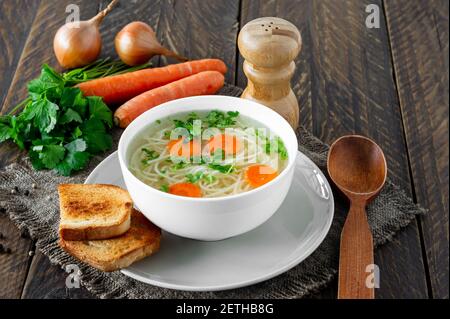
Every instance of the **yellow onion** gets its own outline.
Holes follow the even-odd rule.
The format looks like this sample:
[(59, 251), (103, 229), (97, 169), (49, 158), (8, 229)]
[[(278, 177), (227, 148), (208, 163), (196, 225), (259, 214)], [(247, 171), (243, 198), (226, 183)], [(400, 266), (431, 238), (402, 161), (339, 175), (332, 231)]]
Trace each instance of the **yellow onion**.
[(91, 19), (86, 21), (72, 22), (66, 24), (59, 28), (54, 38), (53, 45), (54, 51), (59, 64), (65, 68), (74, 68), (84, 66), (96, 60), (100, 54), (102, 45), (101, 36), (99, 30), (99, 26), (104, 18), (112, 9), (119, 0), (113, 0), (106, 8)]
[(115, 36), (115, 48), (121, 60), (128, 65), (133, 66), (141, 64), (146, 62), (154, 56), (157, 55), (162, 55), (175, 58), (180, 61), (186, 61), (188, 59), (164, 47), (159, 43), (153, 30), (147, 23), (136, 21), (128, 24)]

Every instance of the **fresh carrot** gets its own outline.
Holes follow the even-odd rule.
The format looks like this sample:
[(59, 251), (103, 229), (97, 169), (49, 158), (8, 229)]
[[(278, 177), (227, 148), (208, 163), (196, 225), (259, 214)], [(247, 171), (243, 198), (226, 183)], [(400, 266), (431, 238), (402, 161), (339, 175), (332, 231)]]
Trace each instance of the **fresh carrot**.
[(248, 167), (245, 172), (245, 178), (248, 183), (253, 187), (259, 187), (267, 183), (276, 178), (278, 174), (276, 170), (271, 167), (267, 165), (260, 164), (256, 164)]
[(241, 144), (239, 140), (235, 135), (219, 134), (214, 136), (208, 141), (207, 147), (209, 148), (210, 153), (212, 153), (216, 151), (217, 150), (221, 149), (228, 155), (235, 155), (241, 148)]
[(169, 193), (172, 194), (181, 196), (192, 197), (202, 197), (201, 189), (196, 185), (191, 183), (177, 183), (170, 186), (169, 187)]
[(77, 85), (81, 90), (85, 96), (101, 96), (107, 105), (123, 103), (140, 94), (147, 91), (186, 77), (205, 71), (217, 71), (225, 75), (227, 68), (223, 61), (216, 59), (203, 59), (201, 60), (196, 60), (183, 63), (170, 65), (163, 67), (145, 69), (133, 72), (101, 78), (81, 83)]
[(179, 80), (165, 85), (156, 89), (150, 90), (135, 97), (121, 106), (115, 111), (114, 120), (116, 124), (123, 128), (127, 127), (131, 122), (141, 114), (157, 105), (173, 100), (185, 97), (212, 94), (216, 93), (224, 84), (224, 77), (220, 72), (214, 71), (205, 71)]
[(182, 156), (187, 157), (201, 154), (201, 145), (193, 140), (188, 141), (190, 142), (185, 142), (183, 138), (179, 138), (179, 139), (169, 141), (167, 145), (167, 147), (171, 156)]

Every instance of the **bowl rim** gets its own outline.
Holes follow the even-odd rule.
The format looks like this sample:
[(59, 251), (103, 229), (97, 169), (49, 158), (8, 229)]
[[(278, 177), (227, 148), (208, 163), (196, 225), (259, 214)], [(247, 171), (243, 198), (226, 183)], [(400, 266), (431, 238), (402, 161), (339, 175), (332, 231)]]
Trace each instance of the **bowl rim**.
[[(170, 101), (161, 104), (146, 111), (140, 115), (122, 132), (118, 145), (118, 155), (121, 171), (125, 168), (135, 183), (136, 181), (140, 186), (153, 192), (157, 192), (158, 195), (172, 199), (194, 202), (210, 202), (234, 200), (245, 196), (249, 196), (261, 192), (277, 183), (292, 170), (295, 165), (297, 154), (298, 156), (298, 140), (295, 132), (287, 121), (279, 114), (270, 108), (262, 104), (250, 100), (227, 96), (215, 95), (204, 95), (200, 96), (196, 96), (183, 98)], [(150, 113), (165, 107), (169, 104), (178, 103), (185, 101), (198, 100), (205, 100), (210, 98), (229, 99), (235, 100), (238, 99), (245, 103), (253, 104), (257, 107), (261, 107), (283, 122), (286, 126), (290, 128), (292, 134), (296, 142), (297, 148), (292, 152), (293, 156), (289, 155), (288, 163), (284, 170), (275, 178), (269, 182), (259, 187), (238, 194), (216, 197), (193, 197), (181, 196), (168, 193), (147, 185), (134, 175), (129, 169), (124, 158), (123, 159), (122, 153), (126, 153), (129, 144), (125, 146), (123, 141), (126, 134), (139, 122), (136, 120), (147, 115), (146, 114)], [(130, 137), (130, 141), (135, 138), (136, 135), (141, 132), (146, 125), (143, 125), (140, 129), (136, 129), (136, 133)], [(178, 112), (181, 113), (185, 113), (191, 111), (188, 109)], [(270, 129), (271, 129), (270, 124), (262, 123)], [(212, 107), (209, 109), (212, 110), (216, 108)], [(252, 117), (247, 115), (245, 116)]]

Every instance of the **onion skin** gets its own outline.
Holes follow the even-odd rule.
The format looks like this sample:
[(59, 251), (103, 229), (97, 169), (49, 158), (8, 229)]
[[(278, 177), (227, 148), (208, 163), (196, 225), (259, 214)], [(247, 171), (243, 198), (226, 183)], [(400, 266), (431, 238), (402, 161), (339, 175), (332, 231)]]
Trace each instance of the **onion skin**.
[(128, 24), (115, 36), (115, 48), (121, 60), (128, 65), (133, 66), (141, 64), (146, 62), (156, 55), (163, 55), (173, 57), (181, 61), (188, 61), (185, 57), (181, 56), (176, 53), (165, 48), (159, 43), (153, 30), (150, 26), (143, 22), (137, 21)]
[(84, 66), (96, 60), (100, 54), (102, 46), (101, 36), (97, 24), (90, 21), (79, 21), (79, 28), (75, 27), (76, 23), (74, 22), (66, 24), (59, 28), (56, 34), (53, 42), (53, 46), (56, 57), (60, 65), (65, 68), (75, 68)]
[(113, 8), (117, 4), (119, 0), (112, 0), (106, 8), (98, 13), (96, 16), (86, 21), (71, 22), (66, 24), (59, 28), (54, 38), (53, 47), (56, 57), (60, 65), (65, 68), (75, 68), (87, 65), (96, 60), (100, 54), (102, 46), (102, 42), (99, 27), (104, 18)]
[(155, 45), (156, 36), (153, 30), (145, 23), (136, 21), (129, 24), (122, 29), (115, 37), (115, 48), (121, 60), (128, 65), (132, 66), (144, 63), (158, 53), (151, 53), (153, 52), (158, 52), (160, 48), (160, 45)]

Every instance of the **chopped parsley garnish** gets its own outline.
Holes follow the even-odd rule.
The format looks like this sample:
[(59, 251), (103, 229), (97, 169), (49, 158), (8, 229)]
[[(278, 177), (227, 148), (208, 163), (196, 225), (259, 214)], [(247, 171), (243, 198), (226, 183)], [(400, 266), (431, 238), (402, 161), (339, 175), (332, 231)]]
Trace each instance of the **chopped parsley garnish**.
[(160, 186), (160, 190), (164, 192), (169, 192), (169, 186), (166, 184), (164, 184)]
[(147, 149), (148, 148), (142, 148), (141, 151), (145, 153), (145, 157), (142, 161), (141, 160), (142, 164), (147, 164), (151, 161), (158, 158), (159, 156), (159, 155), (156, 151)]
[(265, 138), (265, 150), (266, 154), (270, 154), (275, 151), (277, 152), (282, 160), (284, 160), (288, 158), (288, 153), (283, 141), (280, 137), (275, 137), (274, 139), (270, 140), (267, 138)]
[(171, 172), (172, 171), (176, 171), (180, 169), (182, 169), (186, 167), (187, 163), (183, 162), (178, 162), (180, 163), (177, 163), (170, 167)]
[(194, 184), (201, 180), (203, 180), (207, 183), (209, 184), (213, 183), (216, 179), (216, 177), (210, 174), (206, 174), (203, 172), (198, 172), (194, 174), (187, 174), (186, 177), (187, 181)]
[(191, 156), (190, 158), (190, 162), (194, 164), (204, 164), (206, 163), (204, 159), (203, 160), (203, 156), (199, 155), (194, 155), (196, 156)]
[[(200, 136), (202, 133), (202, 129), (207, 128), (227, 128), (232, 126), (236, 124), (236, 119), (239, 115), (239, 111), (233, 111), (225, 112), (214, 110), (209, 112), (205, 118), (201, 118), (197, 113), (193, 112), (189, 113), (186, 120), (173, 119), (175, 129), (180, 128), (185, 129), (189, 134), (186, 138), (189, 140), (196, 136)], [(170, 138), (170, 132), (165, 132), (165, 138)]]
[(269, 138), (265, 138), (264, 147), (265, 153), (269, 155), (271, 154), (272, 146), (271, 142), (270, 142)]
[(208, 174), (203, 176), (203, 180), (204, 180), (209, 184), (210, 184), (216, 181), (217, 179), (214, 175)]
[(194, 174), (187, 174), (186, 177), (187, 181), (189, 181), (191, 183), (195, 183), (197, 182), (203, 177), (204, 173), (205, 172), (197, 172)]
[(278, 145), (278, 152), (281, 158), (282, 159), (284, 160), (288, 158), (288, 153), (283, 141), (282, 140), (279, 136), (278, 138), (277, 136), (276, 141)]
[(234, 171), (234, 166), (230, 164), (226, 165), (217, 164), (213, 163), (212, 163), (207, 166), (210, 168), (216, 170), (224, 174), (228, 174)]
[[(173, 120), (176, 129), (177, 128), (182, 128), (186, 129), (189, 133), (189, 139), (192, 139), (192, 137), (201, 135), (201, 125), (199, 125), (200, 122), (198, 115), (194, 112), (190, 112), (188, 116), (188, 120), (184, 121), (176, 119)], [(198, 120), (199, 122), (195, 122)]]
[(226, 128), (235, 125), (236, 121), (236, 119), (239, 115), (239, 111), (228, 111), (227, 113), (220, 111), (216, 110), (212, 110), (214, 111), (209, 112), (206, 118), (206, 121), (209, 127)]

